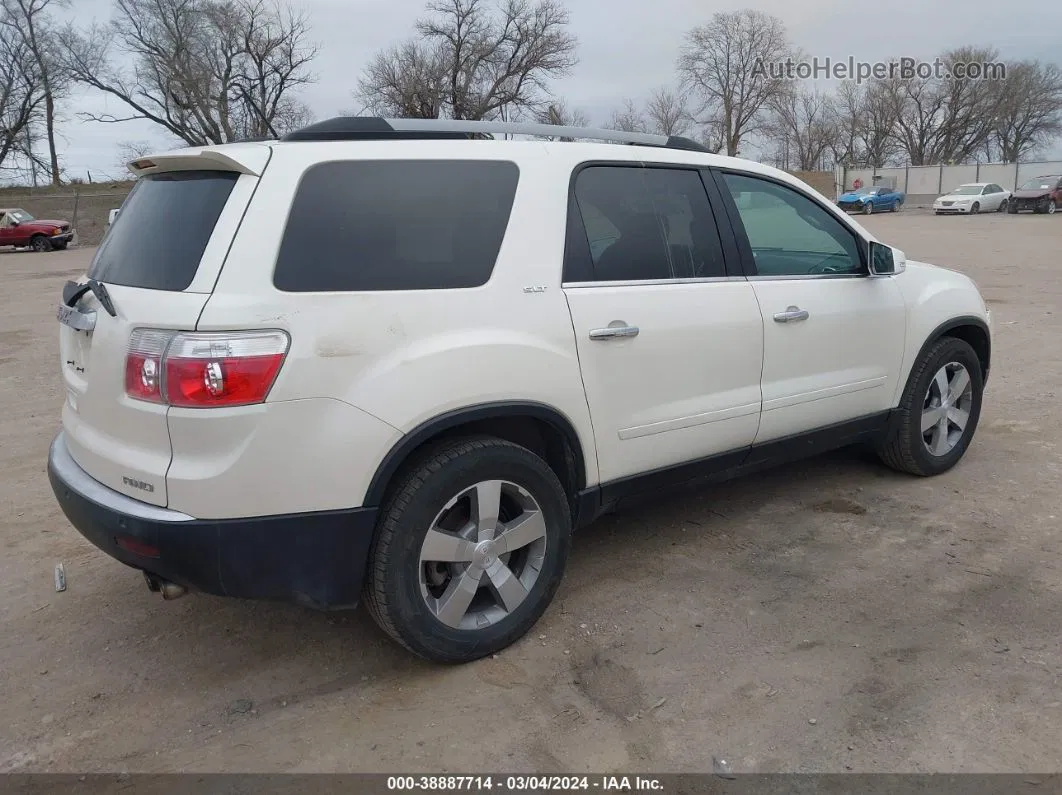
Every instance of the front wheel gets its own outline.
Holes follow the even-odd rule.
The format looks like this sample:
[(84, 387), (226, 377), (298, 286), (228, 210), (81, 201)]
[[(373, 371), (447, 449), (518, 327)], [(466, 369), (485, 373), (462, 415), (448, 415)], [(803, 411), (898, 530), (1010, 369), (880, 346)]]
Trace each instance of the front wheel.
[(1003, 199), (997, 209), (997, 212), (1004, 213), (1002, 212), (1007, 212), (1008, 208), (1008, 203), (1006, 199)]
[(971, 214), (978, 214), (980, 211), (980, 205), (978, 202), (974, 202), (970, 209)]
[(885, 464), (897, 470), (920, 476), (930, 476), (942, 473), (953, 467), (962, 457), (972, 440), (980, 414), (984, 386), (980, 362), (972, 347), (965, 341), (951, 337), (945, 337), (934, 343), (915, 365), (879, 454)]
[(1049, 214), (1054, 214), (1057, 210), (1057, 202), (1054, 200), (1049, 200), (1047, 203), (1046, 209), (1045, 211)]
[(526, 448), (490, 436), (453, 440), (432, 449), (407, 469), (383, 510), (371, 551), (365, 590), (366, 603), (375, 620), (387, 634), (414, 653), (429, 660), (446, 663), (470, 662), (503, 649), (527, 633), (550, 604), (564, 572), (570, 546), (571, 518), (567, 496), (556, 475), (543, 460)]
[(42, 235), (36, 235), (31, 240), (31, 249), (37, 252), (47, 252), (52, 250), (52, 245), (50, 240)]
[(871, 215), (873, 212), (873, 202), (868, 202), (864, 203), (863, 210), (863, 214), (867, 215)]

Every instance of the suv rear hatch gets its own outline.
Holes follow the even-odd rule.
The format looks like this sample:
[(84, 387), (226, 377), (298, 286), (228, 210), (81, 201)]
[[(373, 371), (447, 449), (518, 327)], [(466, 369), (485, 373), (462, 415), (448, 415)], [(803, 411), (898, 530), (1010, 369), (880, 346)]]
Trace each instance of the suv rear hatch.
[(220, 272), (231, 241), (269, 157), (268, 146), (236, 146), (218, 150), (190, 150), (133, 164), (140, 177), (93, 259), (86, 279), (67, 284), (59, 307), (61, 367), (66, 394), (62, 414), (65, 441), (74, 460), (95, 480), (130, 497), (159, 506), (167, 506), (166, 475), (172, 455), (167, 419), (168, 406), (160, 397), (153, 401), (150, 392), (163, 378), (155, 356), (161, 355), (170, 331), (193, 331)]

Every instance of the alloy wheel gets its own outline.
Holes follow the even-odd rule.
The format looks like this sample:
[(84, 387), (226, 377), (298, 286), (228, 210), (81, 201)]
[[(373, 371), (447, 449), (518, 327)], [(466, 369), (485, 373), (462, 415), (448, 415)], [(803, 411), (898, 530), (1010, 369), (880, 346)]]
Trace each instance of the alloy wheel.
[(924, 401), (921, 417), (921, 428), (923, 443), (930, 454), (938, 457), (948, 454), (961, 441), (969, 420), (973, 401), (973, 391), (970, 375), (965, 366), (957, 362), (950, 362), (939, 369), (930, 382)]
[(538, 580), (546, 554), (546, 525), (540, 506), (527, 490), (507, 480), (480, 481), (450, 499), (436, 517), (427, 531), (420, 552), (420, 591), (426, 605), (439, 621), (452, 628), (474, 630), (495, 624), (508, 616), (522, 604)]

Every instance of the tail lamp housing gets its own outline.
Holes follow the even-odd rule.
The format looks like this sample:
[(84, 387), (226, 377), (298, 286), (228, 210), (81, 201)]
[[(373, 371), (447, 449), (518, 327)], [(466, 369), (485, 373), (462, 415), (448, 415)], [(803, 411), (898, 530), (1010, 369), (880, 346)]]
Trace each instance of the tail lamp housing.
[(125, 363), (125, 392), (130, 398), (177, 407), (200, 408), (244, 406), (264, 402), (284, 362), (290, 343), (287, 333), (280, 330), (217, 332), (183, 332), (153, 329), (135, 329), (131, 335)]

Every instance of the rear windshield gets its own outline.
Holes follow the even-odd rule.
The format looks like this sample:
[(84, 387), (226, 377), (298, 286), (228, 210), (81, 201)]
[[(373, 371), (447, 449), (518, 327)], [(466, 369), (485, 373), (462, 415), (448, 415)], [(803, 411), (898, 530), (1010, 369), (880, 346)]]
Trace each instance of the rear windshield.
[(101, 282), (132, 287), (170, 291), (182, 291), (192, 283), (209, 239), (239, 175), (233, 172), (217, 171), (182, 171), (144, 176), (136, 183), (96, 255), (88, 276)]
[(518, 180), (517, 165), (504, 161), (384, 161), (329, 162), (314, 166), (302, 177), (291, 207), (274, 274), (275, 287), (290, 292), (377, 291), (468, 288), (484, 284), (490, 277), (506, 230)]

